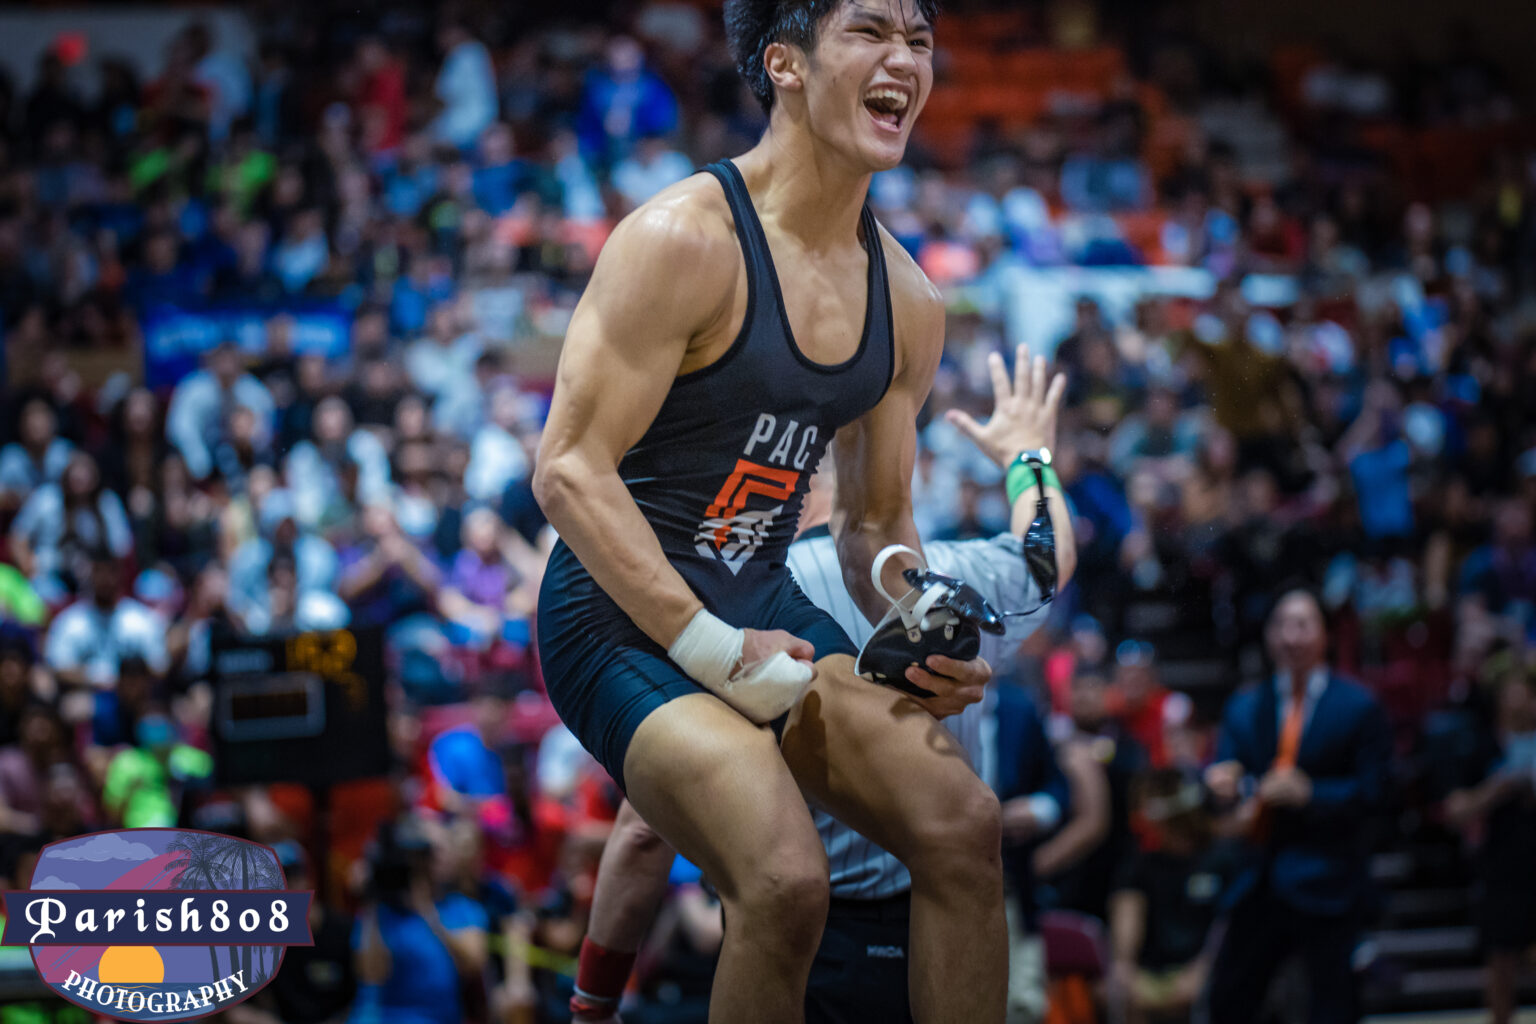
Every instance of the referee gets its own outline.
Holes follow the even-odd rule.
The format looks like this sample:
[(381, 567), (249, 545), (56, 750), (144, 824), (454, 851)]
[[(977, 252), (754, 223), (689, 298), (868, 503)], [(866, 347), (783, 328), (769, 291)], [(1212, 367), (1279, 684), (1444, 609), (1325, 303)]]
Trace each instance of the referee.
[[(1047, 388), (1045, 359), (1029, 359), (1027, 348), (1019, 347), (1013, 380), (997, 353), (989, 361), (995, 399), (993, 417), (983, 425), (962, 412), (950, 411), (947, 419), (1010, 476), (1011, 532), (989, 539), (926, 542), (923, 549), (932, 570), (967, 581), (1002, 611), (1036, 609), (1028, 615), (1009, 619), (1005, 636), (982, 633), (982, 657), (991, 665), (1002, 663), (1047, 617), (1047, 606), (1024, 561), (1022, 538), (1037, 516), (1039, 492), (1027, 467), (1013, 468), (1031, 458), (1048, 464), (1064, 378), (1058, 373)], [(807, 1022), (910, 1021), (907, 972), (911, 877), (894, 856), (829, 816), (812, 809), (831, 867), (831, 906), (807, 990)], [(673, 853), (626, 802), (602, 858), (571, 1008), (577, 1022), (616, 1022), (616, 1008), (638, 949), (665, 891)], [(789, 550), (788, 565), (805, 595), (835, 618), (860, 648), (874, 630), (847, 592), (833, 539), (827, 526), (831, 505), (824, 472), (814, 482), (801, 514), (802, 533)], [(1002, 777), (1016, 777), (1017, 767), (998, 765), (993, 690), (962, 686), (924, 702), (961, 742), (985, 781), (997, 788)], [(1049, 831), (1061, 817), (1062, 790), (1034, 792), (1004, 806), (1005, 828), (1011, 836)], [(1053, 472), (1042, 474), (1055, 535), (1057, 587), (1069, 581), (1076, 559), (1071, 520)], [(1010, 966), (1010, 1009), (1027, 999), (1015, 983), (1028, 983), (1016, 956)], [(948, 667), (936, 658), (927, 667), (942, 671)], [(1040, 776), (1059, 775), (1051, 764)]]

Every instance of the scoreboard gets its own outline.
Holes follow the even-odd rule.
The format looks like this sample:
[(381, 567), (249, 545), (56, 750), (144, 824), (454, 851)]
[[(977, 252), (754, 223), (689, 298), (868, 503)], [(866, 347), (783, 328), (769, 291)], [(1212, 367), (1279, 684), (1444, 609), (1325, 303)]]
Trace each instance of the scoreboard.
[(389, 774), (391, 762), (387, 731), (382, 630), (346, 629), (255, 638), (226, 632), (211, 637), (210, 680), (213, 690), (213, 730), (216, 782), (220, 786), (291, 782), (322, 786), (348, 780)]

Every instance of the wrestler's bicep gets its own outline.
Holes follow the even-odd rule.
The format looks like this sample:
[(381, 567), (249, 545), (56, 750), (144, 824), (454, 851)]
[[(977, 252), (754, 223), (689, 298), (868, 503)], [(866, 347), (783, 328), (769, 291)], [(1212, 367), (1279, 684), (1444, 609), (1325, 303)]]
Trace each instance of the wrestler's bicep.
[(713, 322), (735, 279), (736, 265), (721, 257), (719, 240), (697, 218), (667, 206), (655, 211), (643, 209), (620, 224), (604, 247), (588, 287), (572, 317), (558, 367), (556, 384), (542, 449), (551, 456), (575, 450), (616, 463), (640, 439), (660, 409), (693, 340)]

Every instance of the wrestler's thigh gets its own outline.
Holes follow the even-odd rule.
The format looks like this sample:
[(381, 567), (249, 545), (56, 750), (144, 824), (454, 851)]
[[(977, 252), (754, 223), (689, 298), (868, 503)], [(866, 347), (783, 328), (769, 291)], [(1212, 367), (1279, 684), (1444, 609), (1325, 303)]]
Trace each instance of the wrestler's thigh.
[(915, 842), (930, 840), (949, 821), (988, 816), (996, 801), (974, 771), (966, 752), (955, 736), (907, 695), (854, 675), (852, 657), (836, 655), (818, 661), (816, 680), (786, 725), (781, 749), (785, 760), (809, 800), (903, 860)]
[(803, 797), (769, 729), (755, 726), (711, 694), (700, 693), (673, 699), (650, 713), (635, 731), (623, 763), (628, 797), (635, 810), (676, 850), (702, 869), (726, 901), (735, 898), (747, 884), (788, 867), (826, 877), (826, 859)]

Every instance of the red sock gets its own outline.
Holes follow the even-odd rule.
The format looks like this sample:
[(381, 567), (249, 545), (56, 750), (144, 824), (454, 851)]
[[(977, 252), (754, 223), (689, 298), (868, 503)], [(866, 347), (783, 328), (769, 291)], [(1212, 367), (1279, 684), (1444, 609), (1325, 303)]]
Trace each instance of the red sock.
[(573, 1013), (611, 1011), (616, 1008), (622, 996), (637, 954), (610, 950), (589, 939), (584, 937), (579, 955), (578, 972), (570, 1008)]

